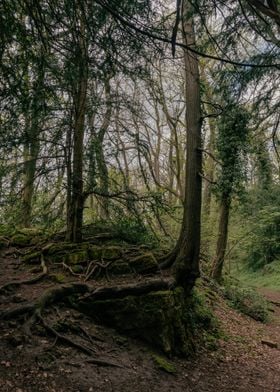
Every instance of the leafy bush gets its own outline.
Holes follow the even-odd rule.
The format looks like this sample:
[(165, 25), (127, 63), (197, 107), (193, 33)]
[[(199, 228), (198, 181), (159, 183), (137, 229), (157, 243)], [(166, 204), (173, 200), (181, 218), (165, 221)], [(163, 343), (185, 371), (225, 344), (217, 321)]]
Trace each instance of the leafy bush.
[(97, 221), (89, 225), (85, 226), (83, 230), (84, 234), (88, 234), (93, 235), (100, 233), (109, 232), (118, 241), (124, 241), (128, 243), (133, 244), (139, 245), (144, 244), (153, 247), (156, 245), (157, 241), (151, 230), (141, 222), (133, 217), (129, 217), (125, 216), (117, 220), (111, 221)]
[(268, 321), (269, 311), (268, 303), (263, 296), (262, 296), (253, 289), (249, 288), (240, 287), (236, 285), (229, 284), (225, 286), (224, 291), (225, 296), (229, 301), (230, 305), (234, 308), (245, 314), (258, 321), (264, 322)]

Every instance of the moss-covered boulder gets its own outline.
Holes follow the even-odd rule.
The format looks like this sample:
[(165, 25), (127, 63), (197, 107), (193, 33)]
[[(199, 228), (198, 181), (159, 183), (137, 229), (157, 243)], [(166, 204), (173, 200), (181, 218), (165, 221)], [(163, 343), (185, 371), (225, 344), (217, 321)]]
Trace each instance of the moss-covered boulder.
[(26, 235), (22, 233), (18, 233), (14, 235), (13, 235), (11, 239), (11, 245), (16, 246), (22, 247), (29, 246), (31, 242), (32, 237)]
[(188, 306), (184, 299), (182, 290), (178, 289), (174, 291), (158, 291), (138, 296), (129, 296), (119, 299), (115, 299), (94, 301), (89, 298), (83, 301), (78, 304), (80, 310), (92, 317), (97, 321), (113, 327), (132, 336), (140, 338), (153, 345), (159, 348), (166, 354), (171, 354), (186, 355), (193, 351), (193, 346), (192, 335), (185, 322), (185, 314), (188, 310)]
[(65, 261), (69, 264), (73, 265), (80, 264), (87, 262), (88, 258), (88, 254), (87, 251), (83, 250), (78, 250), (71, 253), (67, 253), (65, 256)]
[(122, 257), (123, 251), (122, 253), (122, 248), (118, 246), (110, 245), (112, 246), (108, 246), (104, 247), (103, 254), (103, 259), (110, 260), (114, 260), (119, 259)]
[(48, 235), (41, 230), (42, 229), (34, 228), (18, 228), (20, 229), (15, 229), (13, 234), (11, 237), (11, 244), (15, 246), (23, 247), (31, 245), (35, 245), (45, 240), (47, 236)]
[(130, 274), (132, 271), (128, 261), (121, 260), (117, 260), (111, 264), (108, 268), (107, 270), (109, 274), (109, 275), (113, 275), (113, 276)]
[(24, 235), (32, 238), (33, 237), (41, 237), (45, 234), (44, 233), (41, 229), (35, 228), (22, 228), (17, 230), (19, 234), (24, 234)]
[(21, 257), (21, 261), (25, 263), (39, 263), (41, 260), (41, 252), (37, 251), (33, 252), (31, 252), (26, 254), (22, 256)]
[(94, 245), (90, 245), (88, 248), (88, 255), (90, 260), (101, 260), (102, 258), (103, 248), (100, 246)]
[(118, 246), (111, 245), (107, 246), (91, 245), (88, 246), (88, 250), (89, 258), (92, 260), (107, 260), (107, 261), (120, 259), (122, 256), (122, 248)]
[(133, 258), (129, 261), (129, 263), (131, 270), (137, 273), (142, 273), (157, 270), (158, 266), (158, 264), (153, 254), (149, 252), (142, 254)]

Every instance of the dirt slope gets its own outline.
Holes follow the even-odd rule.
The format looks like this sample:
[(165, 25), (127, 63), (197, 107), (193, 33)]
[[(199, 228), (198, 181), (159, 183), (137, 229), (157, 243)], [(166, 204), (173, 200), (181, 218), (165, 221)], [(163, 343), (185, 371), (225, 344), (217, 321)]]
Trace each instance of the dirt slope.
[[(154, 353), (152, 349), (132, 339), (119, 335), (115, 331), (94, 324), (87, 318), (72, 310), (56, 307), (46, 315), (50, 323), (56, 322), (60, 331), (81, 344), (85, 345), (92, 350), (94, 358), (105, 362), (98, 364), (89, 363), (89, 357), (67, 344), (63, 344), (52, 336), (47, 336), (44, 330), (39, 328), (37, 335), (27, 341), (23, 337), (20, 326), (14, 321), (0, 321), (0, 392), (91, 392), (105, 391), (124, 392), (190, 391), (205, 392), (211, 391), (220, 392), (238, 391), (255, 392), (275, 392), (280, 390), (280, 292), (263, 291), (265, 295), (273, 302), (273, 310), (271, 320), (268, 324), (262, 324), (242, 315), (231, 309), (221, 300), (214, 304), (215, 312), (226, 335), (218, 342), (217, 350), (198, 352), (195, 358), (187, 360), (173, 358), (169, 360), (176, 369), (176, 373), (169, 374), (159, 369), (153, 358)], [(24, 285), (13, 291), (2, 293), (0, 297), (0, 310), (37, 297), (44, 289), (53, 285), (52, 281), (44, 280), (31, 286)], [(0, 286), (9, 280), (26, 278), (32, 276), (22, 269), (18, 260), (11, 254), (0, 257)], [(277, 348), (271, 347), (261, 341), (267, 341)]]

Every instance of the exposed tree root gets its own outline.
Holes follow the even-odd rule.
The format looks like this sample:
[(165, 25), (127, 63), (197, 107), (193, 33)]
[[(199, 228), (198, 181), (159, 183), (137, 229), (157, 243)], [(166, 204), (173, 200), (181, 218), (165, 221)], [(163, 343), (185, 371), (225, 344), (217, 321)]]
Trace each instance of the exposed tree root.
[[(108, 281), (107, 271), (108, 267), (109, 267), (117, 260), (113, 260), (105, 264), (103, 264), (94, 260), (93, 262), (92, 260), (88, 267), (86, 272), (85, 281), (88, 281), (92, 276), (98, 269), (99, 267), (99, 270), (105, 270), (106, 276)], [(93, 264), (93, 268), (92, 266)]]
[(81, 274), (75, 273), (70, 266), (63, 262), (62, 265), (62, 267), (69, 271), (73, 276), (81, 277)]
[(91, 358), (86, 361), (86, 362), (95, 364), (101, 366), (108, 366), (121, 368), (124, 367), (116, 363), (110, 361), (94, 358), (91, 356), (95, 353), (89, 348), (88, 348), (81, 344), (74, 341), (68, 337), (59, 333), (52, 327), (48, 325), (42, 317), (38, 317), (45, 329), (56, 337), (56, 338), (69, 345), (90, 356)]
[(0, 318), (5, 319), (9, 319), (14, 318), (21, 315), (33, 312), (32, 320), (35, 322), (38, 316), (40, 316), (43, 309), (52, 304), (70, 295), (75, 294), (83, 294), (91, 289), (89, 285), (78, 283), (72, 283), (72, 284), (53, 287), (47, 290), (34, 302), (25, 304), (0, 312)]
[(137, 296), (143, 295), (153, 291), (166, 290), (171, 289), (174, 284), (174, 280), (163, 280), (155, 279), (157, 280), (152, 280), (145, 283), (131, 284), (123, 286), (109, 287), (101, 287), (85, 295), (84, 298), (88, 298), (89, 297), (94, 300), (103, 300), (110, 299), (123, 298), (130, 295)]
[(149, 282), (112, 287), (101, 287), (96, 289), (84, 283), (75, 283), (53, 287), (47, 290), (34, 302), (21, 305), (1, 312), (0, 317), (4, 319), (9, 319), (33, 312), (32, 315), (25, 324), (25, 331), (30, 334), (30, 329), (39, 318), (42, 317), (42, 311), (47, 307), (74, 294), (83, 295), (79, 299), (84, 299), (90, 297), (94, 300), (101, 300), (119, 298), (124, 298), (125, 296), (132, 295), (139, 296), (154, 291), (171, 289), (174, 285), (174, 280), (150, 280)]
[(71, 339), (64, 335), (63, 335), (57, 331), (52, 327), (46, 323), (44, 319), (40, 316), (38, 316), (38, 318), (41, 322), (43, 326), (46, 330), (52, 334), (58, 339), (62, 341), (84, 353), (90, 356), (94, 353), (91, 349), (79, 343), (75, 342)]
[(27, 280), (14, 281), (6, 283), (6, 284), (1, 287), (0, 288), (0, 293), (2, 292), (18, 286), (24, 285), (28, 285), (36, 283), (46, 276), (48, 272), (47, 266), (46, 266), (43, 255), (41, 255), (41, 261), (42, 273), (35, 277)]

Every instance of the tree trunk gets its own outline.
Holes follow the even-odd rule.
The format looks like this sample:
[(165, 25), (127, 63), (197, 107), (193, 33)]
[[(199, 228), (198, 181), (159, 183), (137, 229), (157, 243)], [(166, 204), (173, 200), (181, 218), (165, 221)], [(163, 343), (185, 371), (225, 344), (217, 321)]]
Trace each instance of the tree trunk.
[(83, 212), (84, 204), (83, 181), (83, 164), (84, 148), (83, 144), (84, 140), (84, 131), (86, 108), (87, 86), (88, 79), (87, 54), (87, 44), (85, 38), (85, 24), (81, 15), (79, 19), (80, 24), (79, 28), (78, 47), (77, 49), (79, 56), (76, 57), (80, 60), (77, 66), (79, 71), (77, 83), (74, 95), (74, 114), (73, 137), (73, 159), (71, 199), (70, 217), (67, 229), (67, 239), (73, 242), (82, 242), (82, 236)]
[(220, 209), (219, 230), (216, 250), (216, 254), (215, 258), (213, 262), (211, 274), (212, 278), (219, 282), (221, 281), (225, 255), (227, 245), (228, 233), (229, 213), (230, 209), (231, 199), (229, 195), (223, 195), (221, 199)]
[(40, 143), (39, 139), (40, 129), (40, 119), (42, 119), (44, 108), (44, 80), (45, 76), (44, 57), (43, 49), (41, 55), (38, 65), (37, 73), (37, 78), (32, 87), (34, 91), (30, 107), (30, 112), (26, 114), (26, 130), (25, 134), (26, 138), (24, 146), (24, 168), (23, 191), (22, 202), (21, 223), (23, 227), (30, 227), (31, 223), (32, 203), (34, 188), (34, 184), (37, 165), (37, 161), (40, 149)]
[(40, 145), (36, 135), (33, 136), (35, 137), (25, 144), (24, 149), (24, 179), (23, 184), (22, 207), (22, 226), (28, 228), (31, 224), (32, 202), (34, 190), (34, 183), (36, 170), (36, 166)]
[[(195, 54), (185, 50), (184, 54), (185, 74), (186, 125), (187, 125), (187, 150), (185, 192), (183, 221), (178, 242), (176, 246), (176, 262), (175, 267), (176, 283), (184, 288), (186, 293), (191, 290), (199, 273), (200, 234), (201, 226), (201, 176), (202, 164), (201, 141), (201, 123), (200, 100), (200, 85), (198, 60)], [(195, 44), (195, 37), (193, 21), (192, 17), (189, 15), (192, 10), (190, 2), (186, 0), (183, 3), (183, 17), (182, 28), (184, 43), (192, 48)]]
[[(205, 182), (205, 186), (203, 196), (203, 212), (205, 216), (205, 218), (209, 218), (210, 212), (211, 210), (212, 192), (213, 183), (214, 179), (215, 163), (212, 157), (210, 156), (209, 156), (206, 162), (207, 162), (206, 173), (206, 177), (210, 180)], [(215, 125), (214, 121), (216, 121), (212, 118), (209, 118), (209, 125), (210, 135), (209, 142), (207, 148), (207, 149), (210, 153), (214, 155), (215, 132)]]

